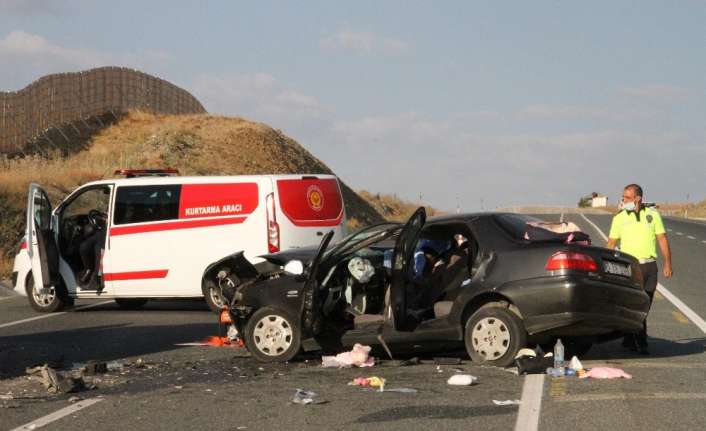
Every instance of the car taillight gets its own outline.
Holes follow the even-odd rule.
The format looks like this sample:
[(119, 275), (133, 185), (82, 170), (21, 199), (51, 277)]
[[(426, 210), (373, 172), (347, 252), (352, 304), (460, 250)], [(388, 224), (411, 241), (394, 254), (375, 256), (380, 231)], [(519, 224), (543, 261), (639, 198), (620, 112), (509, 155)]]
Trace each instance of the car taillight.
[(274, 193), (269, 193), (266, 198), (267, 226), (267, 231), (268, 253), (274, 253), (280, 251), (280, 229), (276, 219)]
[(24, 238), (20, 244), (19, 248), (20, 250), (24, 250), (28, 248), (28, 245), (26, 240)]
[(595, 261), (589, 256), (581, 253), (573, 252), (557, 252), (548, 259), (546, 266), (546, 270), (562, 270), (566, 269), (591, 272), (597, 271), (598, 267)]

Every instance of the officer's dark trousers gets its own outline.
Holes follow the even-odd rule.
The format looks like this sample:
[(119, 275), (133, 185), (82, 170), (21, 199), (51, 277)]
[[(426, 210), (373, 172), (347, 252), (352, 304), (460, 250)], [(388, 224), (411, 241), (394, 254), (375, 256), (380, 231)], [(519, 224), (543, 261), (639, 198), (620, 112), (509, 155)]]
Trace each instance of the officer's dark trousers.
[[(651, 306), (658, 281), (658, 269), (656, 261), (640, 265), (643, 276), (644, 288), (650, 299), (650, 306)], [(635, 341), (639, 347), (647, 347), (647, 333), (646, 318), (643, 324), (643, 330), (635, 335)]]

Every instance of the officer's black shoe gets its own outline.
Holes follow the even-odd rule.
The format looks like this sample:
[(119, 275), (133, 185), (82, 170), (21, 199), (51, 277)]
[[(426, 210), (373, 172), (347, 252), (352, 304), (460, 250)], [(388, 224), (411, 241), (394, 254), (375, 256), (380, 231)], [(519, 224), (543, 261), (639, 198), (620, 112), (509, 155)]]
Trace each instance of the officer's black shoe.
[(638, 349), (637, 343), (633, 334), (629, 334), (624, 337), (622, 343), (622, 347), (634, 352), (639, 350)]

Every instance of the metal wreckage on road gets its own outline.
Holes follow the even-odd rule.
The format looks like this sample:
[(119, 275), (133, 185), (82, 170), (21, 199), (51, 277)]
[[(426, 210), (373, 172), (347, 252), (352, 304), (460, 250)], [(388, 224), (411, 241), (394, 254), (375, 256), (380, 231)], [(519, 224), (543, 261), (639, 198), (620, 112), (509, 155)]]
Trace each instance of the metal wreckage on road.
[(568, 223), (548, 223), (523, 215), (500, 213), (461, 214), (427, 219), (423, 208), (419, 208), (405, 224), (385, 223), (367, 227), (331, 245), (331, 233), (324, 235), (318, 247), (291, 250), (263, 256), (265, 262), (253, 266), (240, 251), (211, 265), (205, 277), (219, 286), (230, 304), (220, 316), (231, 325), (230, 335), (240, 337), (255, 358), (262, 361), (289, 361), (302, 350), (337, 349), (356, 343), (381, 344), (390, 355), (400, 345), (463, 342), (471, 360), (497, 366), (510, 366), (519, 350), (529, 344), (552, 345), (558, 336), (564, 340), (569, 354), (583, 355), (593, 343), (610, 340), (626, 332), (638, 332), (649, 310), (649, 298), (642, 288), (642, 276), (637, 260), (626, 254), (590, 245), (590, 237)]

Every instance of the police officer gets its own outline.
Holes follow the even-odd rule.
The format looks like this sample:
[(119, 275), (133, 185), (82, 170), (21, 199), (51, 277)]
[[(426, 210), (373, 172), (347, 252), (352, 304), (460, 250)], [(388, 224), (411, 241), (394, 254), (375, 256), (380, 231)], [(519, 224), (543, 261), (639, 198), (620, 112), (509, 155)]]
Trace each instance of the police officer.
[[(663, 260), (663, 275), (668, 278), (673, 275), (670, 249), (662, 219), (659, 213), (653, 208), (647, 208), (642, 205), (643, 191), (638, 184), (629, 184), (623, 190), (622, 210), (613, 217), (607, 247), (613, 249), (620, 241), (620, 250), (635, 257), (639, 260), (645, 289), (649, 296), (651, 306), (658, 279), (658, 270), (656, 260), (656, 243), (658, 243)], [(623, 341), (623, 346), (644, 354), (648, 354), (647, 343), (646, 318), (641, 332), (626, 335)]]

